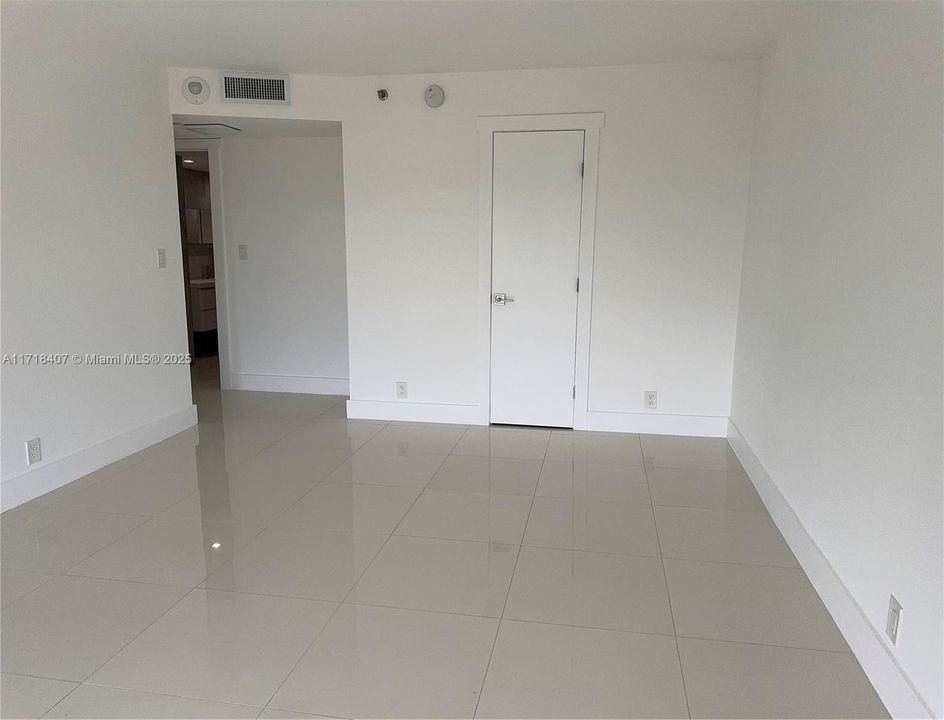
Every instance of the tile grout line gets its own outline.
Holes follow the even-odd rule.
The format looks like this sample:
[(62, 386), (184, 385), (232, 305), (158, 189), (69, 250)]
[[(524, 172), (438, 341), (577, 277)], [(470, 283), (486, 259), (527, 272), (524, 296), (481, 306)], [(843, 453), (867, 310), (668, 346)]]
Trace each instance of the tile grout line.
[[(684, 669), (682, 664), (677, 631), (665, 567), (665, 559), (662, 553), (661, 542), (659, 535), (658, 526), (655, 513), (655, 505), (651, 504), (650, 506), (657, 543), (659, 550), (659, 555), (662, 568), (667, 600), (673, 627), (673, 635), (676, 648), (676, 652), (686, 707), (689, 719), (691, 720), (691, 710), (686, 686)], [(643, 457), (643, 464), (645, 477), (651, 500), (651, 489), (649, 485), (648, 475), (641, 435), (637, 435), (637, 439), (639, 443), (640, 451)]]
[(229, 705), (263, 711), (267, 708), (255, 705), (227, 700), (218, 700), (195, 696), (177, 695), (171, 693), (105, 684), (101, 683), (91, 683), (84, 681), (66, 681), (70, 682), (77, 682), (77, 686), (44, 713), (42, 717), (46, 717), (71, 694), (82, 687), (98, 688), (131, 692), (190, 701), (221, 705)]
[(70, 689), (67, 693), (43, 713), (41, 717), (46, 718), (49, 714), (51, 712), (62, 703), (84, 684), (83, 682), (78, 682), (74, 687)]
[[(530, 517), (543, 469), (546, 462), (549, 445), (552, 435), (549, 431), (541, 467), (536, 484), (522, 532), (522, 543), (518, 545), (518, 549), (510, 577), (500, 616), (496, 627), (495, 634), (486, 664), (472, 716), (473, 720), (477, 717), (478, 709), (484, 690), (485, 685), (504, 617), (505, 611), (515, 576), (523, 545), (524, 537), (527, 531), (527, 527), (530, 521)], [(491, 454), (488, 459), (491, 460)]]
[[(317, 640), (332, 621), (339, 610), (353, 591), (360, 580), (368, 570), (385, 547), (403, 520), (412, 509), (426, 487), (445, 462), (451, 452), (468, 430), (468, 425), (444, 456), (442, 461), (423, 487), (390, 533), (352, 584), (348, 591), (329, 616), (322, 627), (301, 654), (280, 683), (272, 693), (266, 702), (263, 709), (268, 709), (272, 701), (301, 662), (307, 655)], [(371, 441), (381, 433), (382, 429), (370, 437)], [(355, 453), (369, 443), (364, 443), (361, 447), (354, 451)], [(352, 487), (357, 486), (352, 481)]]

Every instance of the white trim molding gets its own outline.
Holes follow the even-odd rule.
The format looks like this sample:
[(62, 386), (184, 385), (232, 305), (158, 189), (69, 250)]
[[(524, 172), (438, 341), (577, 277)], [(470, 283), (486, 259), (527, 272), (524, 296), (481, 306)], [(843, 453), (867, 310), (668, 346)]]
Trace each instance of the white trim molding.
[(897, 718), (932, 718), (934, 714), (889, 650), (879, 630), (874, 627), (839, 576), (828, 559), (810, 535), (788, 501), (781, 492), (733, 421), (729, 421), (728, 441), (754, 485), (769, 513), (816, 590), (892, 717)]
[(726, 437), (728, 433), (728, 418), (724, 416), (706, 416), (645, 413), (603, 412), (590, 410), (586, 412), (585, 430), (596, 431), (702, 437)]
[(230, 373), (230, 388), (236, 390), (328, 395), (349, 395), (349, 379), (344, 377), (306, 376), (262, 374), (248, 373)]
[(593, 284), (593, 261), (600, 132), (606, 119), (603, 112), (585, 113), (501, 116), (482, 116), (477, 119), (479, 138), (479, 276), (477, 392), (476, 424), (490, 424), (490, 412), (492, 222), (493, 134), (501, 132), (520, 132), (581, 130), (585, 133), (584, 156), (584, 177), (581, 207), (578, 271), (580, 282), (577, 312), (574, 417), (574, 429), (588, 429), (590, 324)]
[(197, 409), (195, 405), (190, 405), (170, 415), (125, 432), (67, 456), (40, 464), (4, 481), (0, 487), (0, 508), (5, 511), (38, 497), (168, 438), (197, 425)]
[(368, 419), (394, 421), (426, 422), (456, 424), (482, 424), (479, 420), (479, 407), (472, 405), (427, 403), (391, 401), (347, 400), (347, 416), (351, 419)]

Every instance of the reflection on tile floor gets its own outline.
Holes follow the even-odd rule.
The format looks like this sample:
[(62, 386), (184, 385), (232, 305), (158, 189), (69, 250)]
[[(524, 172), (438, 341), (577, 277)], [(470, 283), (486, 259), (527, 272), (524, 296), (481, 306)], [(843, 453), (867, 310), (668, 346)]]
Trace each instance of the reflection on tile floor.
[(886, 711), (769, 516), (725, 440), (346, 420), (344, 397), (221, 391), (197, 371), (194, 394), (201, 425), (2, 515), (2, 716), (7, 717), (824, 717), (887, 717)]

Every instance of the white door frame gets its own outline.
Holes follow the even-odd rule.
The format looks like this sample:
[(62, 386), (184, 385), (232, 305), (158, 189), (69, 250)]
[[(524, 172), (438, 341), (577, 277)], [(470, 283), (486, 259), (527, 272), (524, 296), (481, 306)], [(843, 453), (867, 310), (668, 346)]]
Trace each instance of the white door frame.
[(478, 406), (477, 419), (479, 424), (488, 425), (490, 421), (491, 313), (492, 233), (493, 133), (504, 132), (581, 130), (585, 132), (583, 189), (581, 207), (578, 271), (580, 285), (577, 310), (574, 418), (574, 429), (588, 429), (590, 329), (592, 294), (594, 242), (600, 131), (604, 125), (604, 113), (578, 113), (541, 115), (483, 116), (478, 118), (480, 170), (479, 191), (479, 274), (477, 392)]
[[(227, 286), (227, 253), (226, 248), (223, 205), (222, 158), (222, 141), (218, 139), (177, 139), (175, 143), (175, 150), (192, 151), (204, 151), (208, 153), (208, 160), (213, 241), (218, 342), (218, 351), (221, 389), (226, 390), (232, 389), (232, 382), (230, 364), (231, 353)], [(189, 292), (190, 288), (185, 288), (185, 292)]]

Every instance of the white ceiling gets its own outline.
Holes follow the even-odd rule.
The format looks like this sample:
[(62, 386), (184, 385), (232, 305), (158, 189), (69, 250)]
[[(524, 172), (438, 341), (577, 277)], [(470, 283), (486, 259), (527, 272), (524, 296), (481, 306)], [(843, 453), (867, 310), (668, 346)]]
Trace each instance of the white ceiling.
[[(305, 120), (233, 117), (173, 115), (175, 139), (200, 139), (228, 137), (341, 137), (341, 122)], [(198, 124), (203, 126), (220, 124), (219, 133), (212, 127), (205, 127), (203, 132), (195, 132), (188, 129), (187, 124)]]
[(617, 65), (650, 62), (760, 58), (776, 32), (787, 5), (779, 0), (629, 0), (623, 1), (549, 0), (399, 0), (271, 2), (254, 1), (177, 0), (142, 2), (96, 0), (62, 4), (55, 11), (72, 15), (71, 29), (88, 28), (105, 42), (137, 49), (168, 66), (198, 67), (334, 75), (361, 75)]

